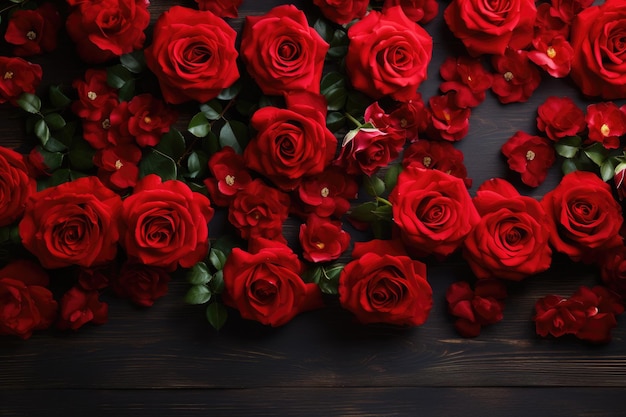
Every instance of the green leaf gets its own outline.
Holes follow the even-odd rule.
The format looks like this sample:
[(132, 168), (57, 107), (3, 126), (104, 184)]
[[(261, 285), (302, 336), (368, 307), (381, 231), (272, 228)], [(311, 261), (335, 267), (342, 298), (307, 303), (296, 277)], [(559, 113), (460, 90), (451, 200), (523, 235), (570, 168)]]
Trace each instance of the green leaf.
[(360, 221), (369, 222), (376, 220), (376, 215), (372, 213), (378, 206), (376, 202), (370, 201), (371, 202), (366, 202), (356, 206), (349, 211), (349, 215), (353, 218)]
[(326, 125), (328, 129), (332, 132), (336, 132), (342, 129), (345, 125), (346, 118), (342, 113), (338, 112), (329, 112), (326, 118)]
[(16, 101), (20, 108), (30, 113), (35, 114), (40, 112), (41, 106), (41, 101), (39, 97), (33, 94), (27, 93), (22, 93)]
[(64, 152), (67, 150), (67, 146), (63, 143), (51, 136), (46, 143), (44, 147), (47, 151), (52, 152)]
[(577, 136), (569, 136), (563, 138), (558, 141), (558, 143), (569, 146), (576, 147), (581, 147), (583, 142), (581, 137)]
[(171, 158), (155, 149), (150, 149), (139, 163), (140, 177), (145, 177), (146, 175), (153, 174), (159, 175), (163, 181), (175, 179), (177, 178), (177, 166), (175, 161)]
[(576, 165), (578, 170), (596, 172), (598, 166), (583, 152), (579, 152), (576, 157), (573, 159)]
[(109, 67), (106, 69), (107, 75), (107, 83), (110, 87), (114, 88), (119, 89), (123, 86), (134, 77), (130, 71), (120, 64)]
[(187, 160), (187, 164), (188, 174), (189, 178), (196, 178), (201, 171), (203, 167), (201, 164), (200, 159), (197, 152), (192, 152), (189, 156)]
[(322, 77), (320, 90), (321, 94), (325, 96), (327, 101), (327, 109), (330, 111), (337, 111), (343, 109), (346, 103), (347, 96), (346, 83), (344, 76), (340, 73), (336, 72), (331, 72)]
[(51, 130), (57, 130), (61, 129), (66, 126), (66, 123), (63, 117), (58, 113), (50, 113), (45, 116), (44, 119), (46, 123)]
[(314, 22), (313, 27), (315, 30), (322, 38), (325, 42), (329, 43), (332, 41), (334, 30), (330, 23), (324, 18), (319, 18)]
[(562, 164), (561, 168), (564, 175), (578, 170), (575, 163), (572, 159), (565, 159)]
[(325, 294), (336, 295), (338, 294), (338, 290), (339, 278), (345, 266), (344, 264), (336, 263), (330, 266), (324, 267), (324, 273), (322, 278), (319, 283), (320, 290)]
[(374, 197), (379, 196), (383, 194), (385, 190), (385, 182), (375, 175), (371, 176), (365, 176), (363, 183), (364, 188), (366, 192), (370, 195)]
[(211, 281), (212, 276), (206, 264), (202, 262), (198, 262), (188, 271), (186, 275), (187, 280), (190, 284), (197, 285), (201, 285), (206, 284)]
[(217, 137), (212, 130), (205, 138), (202, 138), (202, 150), (205, 151), (208, 155), (212, 155), (220, 150), (220, 146), (219, 141)]
[(186, 149), (186, 145), (185, 140), (181, 132), (174, 128), (171, 128), (168, 132), (163, 135), (160, 140), (155, 149), (164, 154), (168, 156), (174, 160), (178, 160), (184, 153)]
[(608, 150), (600, 143), (595, 143), (590, 146), (584, 150), (584, 151), (588, 158), (594, 162), (598, 166), (602, 166), (604, 162), (609, 155)]
[(209, 256), (209, 260), (212, 266), (217, 270), (222, 270), (226, 262), (227, 258), (226, 254), (220, 250), (213, 247), (210, 251)]
[(389, 192), (395, 188), (399, 174), (402, 172), (402, 165), (398, 163), (399, 164), (394, 164), (390, 165), (385, 173), (384, 177), (384, 181), (386, 189)]
[(330, 47), (327, 53), (327, 56), (334, 59), (340, 59), (344, 57), (347, 53), (349, 41), (347, 34), (344, 30), (338, 29), (333, 33), (333, 37), (329, 43)]
[(212, 248), (220, 250), (227, 258), (231, 252), (233, 248), (237, 246), (237, 241), (235, 237), (229, 234), (224, 234), (218, 238), (212, 244)]
[(131, 79), (127, 81), (119, 88), (118, 93), (118, 97), (120, 101), (129, 101), (134, 97), (135, 93), (135, 79)]
[(241, 154), (248, 141), (248, 129), (246, 125), (241, 122), (232, 120), (234, 121), (229, 121), (220, 129), (219, 142), (221, 147), (229, 146), (233, 148), (235, 152)]
[(71, 180), (71, 171), (68, 169), (59, 169), (54, 171), (51, 176), (38, 181), (37, 186), (38, 191), (65, 183)]
[(48, 168), (50, 172), (57, 170), (62, 164), (64, 156), (61, 152), (53, 152), (49, 151), (38, 145), (35, 149), (42, 157), (44, 161), (44, 163)]
[(600, 166), (600, 172), (602, 179), (606, 182), (610, 180), (614, 177), (615, 173), (615, 169), (618, 165), (618, 161), (613, 158), (607, 158)]
[(216, 100), (212, 100), (205, 104), (200, 105), (200, 109), (202, 113), (209, 120), (217, 120), (221, 118), (221, 114), (223, 110), (223, 108), (220, 102)]
[(138, 50), (133, 52), (125, 54), (120, 56), (120, 62), (123, 67), (129, 71), (133, 73), (138, 74), (145, 70), (146, 65), (143, 50)]
[(223, 270), (218, 270), (213, 276), (209, 284), (209, 286), (211, 290), (214, 294), (220, 294), (223, 292), (224, 286)]
[(206, 311), (206, 315), (207, 319), (211, 326), (217, 330), (220, 330), (226, 322), (228, 315), (227, 311), (223, 304), (216, 302), (212, 302), (214, 303), (209, 304)]
[(71, 147), (69, 154), (69, 158), (71, 166), (75, 169), (82, 171), (88, 171), (94, 167), (93, 158), (96, 153), (95, 149), (91, 147), (89, 143), (82, 139), (74, 141)]
[(202, 112), (195, 114), (190, 121), (187, 129), (190, 133), (199, 138), (206, 137), (210, 131), (211, 127), (211, 123)]
[(40, 119), (35, 123), (34, 128), (34, 132), (36, 136), (40, 139), (40, 143), (45, 147), (47, 142), (50, 138), (50, 131), (44, 119)]
[(188, 291), (184, 297), (184, 301), (188, 304), (196, 305), (203, 304), (207, 303), (211, 298), (212, 294), (208, 288), (204, 285), (193, 285)]
[[(54, 134), (54, 139), (55, 139), (62, 143), (67, 147), (71, 147), (72, 144), (75, 138), (76, 131), (77, 127), (77, 121), (71, 121), (66, 123), (64, 127), (55, 131)], [(77, 136), (76, 139), (82, 139)]]
[(564, 144), (558, 142), (554, 144), (555, 151), (559, 154), (559, 155), (569, 159), (570, 158), (574, 158), (577, 154), (580, 148)]
[(231, 86), (224, 89), (218, 94), (217, 99), (226, 101), (234, 99), (239, 93), (241, 91), (242, 85), (240, 81), (238, 80), (232, 85)]
[(346, 105), (346, 112), (352, 115), (362, 115), (369, 104), (371, 104), (372, 100), (362, 93), (355, 91), (350, 91), (347, 98)]
[(323, 269), (321, 265), (316, 265), (305, 270), (302, 276), (303, 281), (306, 283), (313, 283), (318, 284), (320, 281), (324, 273)]
[(54, 86), (50, 86), (48, 95), (50, 101), (52, 105), (55, 109), (63, 109), (71, 104), (71, 99), (64, 94), (61, 90), (59, 86), (52, 85)]

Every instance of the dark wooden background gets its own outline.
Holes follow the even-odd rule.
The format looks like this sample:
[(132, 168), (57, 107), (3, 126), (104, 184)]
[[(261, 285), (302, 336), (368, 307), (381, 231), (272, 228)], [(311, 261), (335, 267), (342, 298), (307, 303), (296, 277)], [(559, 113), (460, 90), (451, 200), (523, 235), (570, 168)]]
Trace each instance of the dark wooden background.
[[(391, 416), (395, 415), (488, 416), (626, 416), (626, 317), (620, 317), (610, 345), (593, 346), (574, 339), (549, 340), (536, 337), (531, 319), (536, 299), (550, 293), (570, 295), (582, 284), (592, 285), (598, 282), (597, 270), (556, 256), (551, 271), (509, 286), (504, 322), (485, 328), (477, 339), (459, 338), (446, 311), (444, 292), (453, 281), (472, 278), (470, 270), (457, 254), (443, 263), (429, 262), (428, 276), (434, 291), (435, 305), (427, 323), (420, 328), (397, 329), (386, 326), (361, 326), (331, 298), (325, 309), (300, 315), (283, 328), (273, 329), (239, 319), (234, 311), (226, 326), (217, 333), (205, 321), (203, 307), (184, 305), (182, 298), (189, 286), (180, 279), (171, 283), (170, 293), (149, 309), (133, 307), (127, 301), (106, 297), (110, 305), (109, 323), (102, 326), (87, 326), (72, 334), (51, 330), (36, 333), (29, 341), (0, 337), (0, 416), (69, 415), (197, 416), (204, 415), (306, 415)], [(464, 151), (470, 176), (474, 179), (472, 194), (481, 182), (497, 175), (513, 180), (521, 192), (539, 198), (559, 181), (559, 168), (555, 166), (545, 184), (535, 190), (524, 187), (508, 172), (499, 148), (517, 129), (534, 133), (536, 107), (551, 95), (569, 95), (583, 107), (587, 104), (569, 81), (546, 78), (528, 103), (501, 106), (492, 95), (472, 113), (470, 134), (457, 146)], [(458, 45), (442, 23), (441, 13), (447, 2), (442, 2), (438, 18), (426, 26), (436, 43), (428, 80), (420, 89), (426, 100), (438, 91), (438, 67), (448, 54), (459, 53)], [(44, 64), (44, 83), (67, 83), (81, 75), (86, 67), (77, 60), (66, 38), (58, 52), (32, 60)], [(0, 144), (13, 148), (26, 140), (15, 109), (0, 106)], [(260, 14), (283, 1), (245, 0), (239, 15)], [(153, 0), (150, 9), (153, 20), (173, 3), (195, 6), (193, 2)], [(182, 106), (181, 130), (197, 107)], [(220, 229), (218, 217), (211, 226), (213, 232)], [(299, 3), (308, 10), (313, 9), (309, 1)], [(240, 29), (242, 18), (230, 21)]]

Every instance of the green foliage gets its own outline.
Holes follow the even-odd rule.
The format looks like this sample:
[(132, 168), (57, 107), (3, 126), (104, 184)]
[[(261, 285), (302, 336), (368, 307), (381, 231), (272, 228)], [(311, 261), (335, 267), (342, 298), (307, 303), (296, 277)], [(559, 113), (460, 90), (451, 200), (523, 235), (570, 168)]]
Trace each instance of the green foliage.
[(364, 176), (363, 186), (366, 192), (371, 196), (375, 197), (380, 196), (384, 193), (386, 188), (384, 181), (375, 175), (370, 176)]
[(139, 164), (140, 179), (150, 174), (155, 174), (161, 177), (163, 181), (177, 179), (178, 172), (176, 162), (169, 156), (159, 151), (155, 148), (152, 148), (145, 153)]
[(143, 50), (138, 50), (133, 52), (125, 54), (120, 57), (120, 62), (123, 67), (131, 73), (138, 74), (144, 71), (146, 67), (145, 58)]
[(204, 285), (192, 285), (185, 295), (184, 301), (188, 304), (196, 305), (201, 304), (205, 304), (211, 299), (212, 295), (211, 291)]
[(208, 135), (211, 129), (211, 123), (204, 114), (203, 112), (199, 112), (193, 116), (188, 125), (187, 130), (193, 135), (199, 138), (204, 137)]
[(207, 319), (211, 326), (217, 330), (220, 330), (226, 322), (228, 317), (228, 313), (227, 310), (222, 303), (216, 302), (211, 302), (207, 307), (206, 311), (206, 315)]
[(345, 266), (343, 263), (334, 263), (329, 265), (316, 265), (306, 270), (302, 278), (306, 283), (314, 283), (319, 286), (322, 293), (327, 294), (334, 295), (338, 294), (338, 284), (340, 275)]
[(33, 94), (29, 93), (22, 93), (17, 100), (17, 105), (28, 113), (37, 114), (41, 111), (41, 99), (37, 96)]
[(576, 156), (582, 145), (582, 139), (577, 136), (572, 137), (568, 137), (564, 138), (557, 142), (554, 146), (556, 153), (565, 158), (572, 158)]
[(327, 101), (327, 109), (330, 111), (338, 111), (344, 108), (346, 103), (347, 98), (346, 79), (340, 72), (330, 72), (324, 76), (321, 81), (320, 90), (321, 94), (324, 95)]

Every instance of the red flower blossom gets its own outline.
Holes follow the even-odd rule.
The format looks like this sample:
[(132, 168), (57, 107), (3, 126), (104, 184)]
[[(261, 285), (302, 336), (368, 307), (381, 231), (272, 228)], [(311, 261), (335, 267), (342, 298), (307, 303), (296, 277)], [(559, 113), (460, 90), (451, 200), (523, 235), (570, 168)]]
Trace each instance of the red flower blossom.
[(532, 64), (524, 50), (515, 50), (507, 48), (503, 55), (494, 55), (492, 58), (492, 64), (496, 71), (492, 86), (492, 90), (497, 96), (501, 103), (523, 102), (527, 101), (535, 90), (539, 85), (541, 80), (541, 75), (538, 69)]
[(485, 98), (485, 91), (491, 87), (493, 81), (493, 77), (483, 66), (480, 59), (461, 56), (457, 58), (448, 57), (440, 67), (440, 72), (441, 76), (445, 81), (441, 83), (440, 88), (442, 92), (456, 91), (455, 102), (458, 107), (477, 107)]
[(212, 200), (217, 206), (227, 207), (235, 196), (237, 192), (247, 187), (252, 180), (250, 174), (246, 168), (244, 159), (242, 155), (238, 154), (231, 147), (226, 146), (210, 157), (208, 164), (209, 168), (213, 176), (204, 180)]
[(353, 176), (348, 175), (340, 168), (331, 166), (319, 175), (305, 178), (297, 190), (296, 197), (297, 206), (292, 208), (297, 210), (300, 215), (304, 217), (309, 213), (314, 213), (321, 217), (328, 217), (333, 216), (338, 218), (345, 214), (350, 208), (350, 200), (357, 198), (358, 184)]
[(599, 261), (600, 273), (602, 281), (606, 286), (620, 296), (626, 302), (626, 246), (619, 246), (601, 256)]
[(22, 93), (35, 93), (36, 89), (39, 85), (41, 81), (43, 72), (41, 67), (37, 64), (33, 64), (19, 57), (0, 57), (0, 104), (7, 102), (17, 106), (17, 100)]
[(402, 164), (404, 168), (412, 165), (419, 168), (436, 169), (462, 179), (467, 187), (470, 188), (472, 184), (472, 179), (467, 178), (467, 169), (463, 163), (464, 157), (463, 153), (454, 147), (450, 142), (444, 141), (437, 141), (421, 140), (412, 144), (404, 150)]
[(476, 283), (474, 291), (466, 281), (460, 281), (452, 284), (446, 291), (446, 300), (448, 304), (448, 310), (450, 314), (456, 317), (455, 327), (461, 336), (466, 337), (475, 337), (479, 335), (482, 327), (490, 324), (494, 324), (502, 320), (503, 316), (504, 304), (503, 300), (507, 297), (506, 288), (502, 283), (496, 280), (481, 280)]
[(61, 300), (60, 316), (56, 326), (63, 330), (69, 329), (76, 330), (88, 323), (97, 324), (103, 324), (107, 322), (108, 318), (108, 304), (104, 303), (99, 300), (99, 293), (96, 291), (86, 291), (79, 287), (73, 287), (65, 293)]
[(568, 97), (561, 97), (549, 96), (545, 102), (538, 107), (537, 128), (546, 134), (548, 138), (556, 142), (560, 139), (570, 136), (575, 136), (585, 129), (585, 116), (582, 110), (576, 104), (573, 100)]
[(423, 25), (431, 21), (437, 16), (439, 8), (438, 2), (435, 0), (385, 0), (383, 7), (383, 11), (391, 7), (399, 5), (408, 18)]
[(155, 146), (160, 142), (161, 136), (169, 131), (172, 124), (176, 123), (177, 115), (176, 110), (167, 107), (163, 101), (156, 98), (150, 94), (141, 94), (133, 97), (127, 104), (128, 116), (121, 120), (117, 120), (118, 111), (114, 111), (111, 115), (111, 122), (113, 126), (120, 125), (124, 125), (129, 134), (134, 137), (136, 144), (141, 147)]
[(458, 141), (465, 137), (469, 130), (469, 120), (471, 112), (471, 108), (462, 108), (457, 105), (456, 92), (452, 91), (442, 95), (434, 96), (429, 99), (429, 104), (431, 112), (431, 122), (428, 127), (427, 132), (433, 139), (441, 139), (453, 142)]
[(139, 170), (138, 165), (142, 156), (141, 150), (135, 145), (131, 144), (124, 144), (120, 145), (112, 146), (100, 150), (96, 153), (93, 159), (94, 164), (99, 168), (98, 172), (98, 176), (103, 183), (113, 189), (122, 190), (135, 186), (139, 178)]
[(345, 24), (355, 19), (359, 19), (366, 15), (369, 4), (369, 0), (313, 0), (314, 4), (319, 7), (323, 15), (329, 20), (338, 24)]
[(596, 286), (592, 288), (581, 286), (578, 290), (570, 299), (581, 303), (585, 311), (586, 317), (582, 327), (575, 332), (576, 337), (580, 339), (596, 343), (608, 343), (611, 339), (611, 329), (617, 326), (615, 315), (623, 313), (624, 308), (618, 296), (606, 288), (601, 286)]
[(56, 8), (52, 3), (48, 2), (43, 4), (35, 10), (18, 9), (10, 15), (5, 34), (5, 40), (9, 43), (15, 46), (12, 52), (17, 56), (26, 56), (38, 54), (42, 52), (51, 52), (57, 47), (57, 33), (62, 24), (61, 17)]
[(416, 92), (414, 98), (404, 102), (395, 102), (393, 108), (386, 110), (381, 107), (379, 102), (375, 102), (366, 108), (364, 114), (365, 121), (371, 123), (376, 127), (381, 129), (392, 128), (397, 130), (403, 132), (406, 140), (412, 142), (418, 140), (418, 134), (426, 130), (430, 116), (428, 109), (425, 106), (420, 93)]
[(579, 13), (593, 4), (594, 0), (551, 0), (552, 6), (550, 13), (552, 16), (557, 17), (563, 20), (566, 24), (571, 24), (575, 16)]
[(620, 144), (620, 136), (626, 134), (626, 114), (620, 110), (614, 102), (601, 102), (600, 103), (590, 104), (587, 108), (587, 113), (585, 119), (587, 123), (588, 131), (588, 138), (593, 142), (598, 142), (608, 149), (617, 149)]
[(86, 291), (100, 290), (108, 287), (110, 283), (118, 274), (116, 262), (111, 262), (91, 267), (81, 267), (78, 273), (77, 284)]
[(199, 10), (204, 11), (208, 10), (220, 17), (227, 18), (234, 18), (238, 17), (238, 9), (241, 5), (243, 0), (195, 0), (198, 5)]
[(563, 297), (555, 295), (549, 295), (537, 300), (535, 307), (535, 314), (533, 318), (537, 334), (543, 337), (551, 336), (558, 337), (568, 334), (576, 334), (582, 327), (586, 319), (586, 315), (582, 304), (575, 300), (569, 300)]
[(312, 213), (307, 219), (307, 221), (300, 226), (299, 235), (299, 240), (303, 250), (303, 257), (310, 262), (326, 262), (337, 259), (348, 247), (350, 242), (350, 235), (341, 228), (341, 222), (320, 217)]
[(112, 287), (118, 297), (128, 298), (135, 304), (145, 307), (149, 307), (153, 305), (156, 300), (166, 295), (168, 291), (168, 284), (170, 280), (170, 276), (165, 269), (137, 263), (130, 263), (128, 262), (123, 264), (117, 278), (113, 280)]
[(534, 37), (545, 36), (555, 37), (560, 35), (567, 39), (569, 36), (570, 27), (568, 23), (564, 22), (561, 17), (558, 16), (558, 12), (554, 10), (549, 3), (542, 3), (537, 6), (537, 15), (534, 26), (535, 26)]
[(77, 91), (78, 100), (74, 101), (71, 106), (73, 112), (81, 118), (91, 121), (100, 121), (105, 113), (107, 118), (111, 108), (119, 102), (117, 90), (111, 87), (107, 83), (107, 74), (105, 69), (89, 69), (85, 72), (84, 79), (75, 79), (71, 86)]
[(391, 128), (362, 127), (349, 131), (345, 136), (342, 145), (341, 152), (334, 164), (344, 169), (346, 174), (352, 175), (363, 174), (370, 176), (383, 167), (387, 166), (389, 162), (398, 157), (405, 142), (405, 137), (398, 130)]
[(550, 37), (538, 37), (533, 40), (534, 50), (528, 51), (528, 58), (533, 62), (542, 68), (552, 76), (556, 78), (561, 78), (567, 76), (570, 71), (574, 53), (573, 49), (567, 40), (563, 36)]
[(501, 151), (507, 158), (507, 162), (510, 169), (521, 174), (521, 179), (523, 183), (531, 187), (538, 187), (546, 178), (548, 169), (553, 165), (556, 159), (554, 148), (548, 140), (542, 137), (530, 135), (522, 131), (518, 131), (502, 146)]

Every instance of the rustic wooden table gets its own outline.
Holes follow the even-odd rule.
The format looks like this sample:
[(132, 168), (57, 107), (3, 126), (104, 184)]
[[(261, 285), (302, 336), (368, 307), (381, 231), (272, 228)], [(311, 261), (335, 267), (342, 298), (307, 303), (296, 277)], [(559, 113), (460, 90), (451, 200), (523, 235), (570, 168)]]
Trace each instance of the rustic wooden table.
[[(102, 326), (86, 326), (74, 334), (52, 330), (35, 333), (30, 340), (0, 337), (0, 416), (71, 415), (195, 416), (200, 415), (341, 415), (542, 416), (626, 416), (626, 318), (620, 316), (610, 344), (597, 346), (570, 339), (549, 340), (536, 337), (531, 319), (536, 299), (550, 293), (569, 295), (581, 284), (592, 285), (598, 282), (597, 270), (556, 256), (550, 271), (511, 285), (503, 322), (486, 328), (477, 339), (459, 338), (446, 311), (444, 292), (450, 283), (470, 277), (471, 272), (458, 254), (440, 264), (430, 260), (428, 276), (434, 291), (435, 305), (425, 326), (399, 330), (385, 326), (361, 326), (331, 298), (324, 309), (300, 315), (284, 327), (273, 329), (239, 319), (234, 312), (225, 327), (217, 333), (206, 322), (202, 307), (184, 305), (182, 298), (189, 286), (182, 280), (171, 281), (169, 294), (147, 309), (133, 307), (125, 300), (109, 298), (109, 322)], [(470, 134), (457, 145), (465, 154), (470, 177), (475, 181), (471, 193), (487, 178), (499, 176), (514, 180), (521, 192), (538, 198), (556, 185), (560, 175), (555, 165), (547, 181), (537, 189), (524, 188), (507, 169), (499, 147), (517, 130), (533, 131), (536, 107), (551, 95), (567, 95), (586, 105), (570, 81), (546, 78), (528, 103), (502, 106), (492, 95), (472, 113)], [(442, 2), (438, 18), (425, 26), (436, 42), (428, 80), (420, 89), (425, 99), (438, 92), (438, 67), (448, 54), (458, 54), (458, 45), (444, 26), (441, 14), (447, 2)], [(35, 58), (46, 68), (44, 83), (70, 82), (87, 68), (77, 60), (70, 45), (65, 45), (54, 55)], [(0, 144), (11, 147), (23, 145), (25, 138), (21, 120), (14, 118), (14, 108), (0, 107)], [(282, 0), (245, 0), (239, 15), (261, 14)], [(193, 7), (195, 2), (153, 0), (150, 9), (153, 20), (175, 2)], [(194, 106), (182, 106), (181, 130), (185, 130), (187, 117), (196, 111)], [(216, 217), (211, 229), (218, 230), (223, 217)], [(242, 18), (230, 22), (241, 28)], [(300, 6), (312, 7), (308, 1), (299, 1)]]

